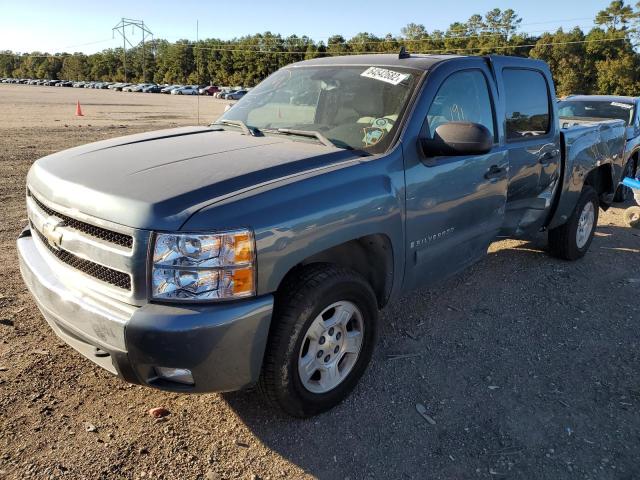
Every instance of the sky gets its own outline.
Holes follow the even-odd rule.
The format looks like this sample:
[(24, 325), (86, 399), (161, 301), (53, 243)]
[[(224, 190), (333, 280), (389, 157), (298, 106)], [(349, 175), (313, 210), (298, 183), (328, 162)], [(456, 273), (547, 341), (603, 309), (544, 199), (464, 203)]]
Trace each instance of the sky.
[[(436, 29), (444, 30), (454, 21), (464, 21), (476, 13), (484, 14), (493, 8), (512, 8), (523, 19), (520, 31), (535, 34), (563, 27), (579, 26), (586, 30), (592, 27), (595, 14), (608, 5), (610, 0), (455, 0), (443, 1), (423, 0), (369, 1), (326, 0), (315, 2), (274, 0), (226, 2), (215, 2), (185, 0), (171, 1), (162, 0), (152, 1), (114, 0), (100, 1), (30, 0), (26, 1), (0, 0), (0, 49), (21, 52), (41, 51), (50, 53), (79, 51), (89, 53), (123, 45), (121, 38), (113, 35), (112, 28), (124, 17), (143, 20), (155, 37), (174, 41), (180, 39), (196, 40), (196, 24), (199, 24), (199, 38), (213, 38), (230, 39), (244, 35), (268, 31), (272, 33), (306, 35), (317, 41), (325, 40), (333, 34), (341, 34), (347, 38), (364, 31), (383, 36), (388, 33), (399, 35), (402, 27), (411, 22), (424, 24), (428, 31)], [(142, 38), (137, 34), (131, 37), (134, 44)]]

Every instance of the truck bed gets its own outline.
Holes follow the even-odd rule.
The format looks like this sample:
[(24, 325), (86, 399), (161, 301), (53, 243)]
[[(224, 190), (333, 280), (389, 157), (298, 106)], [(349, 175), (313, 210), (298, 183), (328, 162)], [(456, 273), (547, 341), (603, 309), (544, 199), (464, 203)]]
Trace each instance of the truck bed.
[[(623, 169), (624, 153), (626, 138), (626, 123), (620, 120), (583, 119), (560, 117), (562, 154), (562, 188), (557, 191), (560, 196), (556, 203), (556, 208), (548, 227), (553, 228), (565, 222), (570, 215), (582, 188), (583, 176), (595, 168), (600, 168), (609, 166), (612, 178), (618, 183)], [(606, 209), (609, 205), (609, 201), (603, 197), (600, 204)]]

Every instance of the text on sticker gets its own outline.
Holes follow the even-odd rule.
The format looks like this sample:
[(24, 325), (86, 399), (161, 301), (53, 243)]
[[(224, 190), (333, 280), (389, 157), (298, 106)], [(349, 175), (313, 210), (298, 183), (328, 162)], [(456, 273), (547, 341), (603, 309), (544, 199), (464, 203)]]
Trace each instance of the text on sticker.
[(394, 85), (398, 85), (403, 81), (410, 77), (410, 75), (383, 68), (377, 67), (370, 67), (362, 73), (361, 72), (361, 76), (382, 81)]

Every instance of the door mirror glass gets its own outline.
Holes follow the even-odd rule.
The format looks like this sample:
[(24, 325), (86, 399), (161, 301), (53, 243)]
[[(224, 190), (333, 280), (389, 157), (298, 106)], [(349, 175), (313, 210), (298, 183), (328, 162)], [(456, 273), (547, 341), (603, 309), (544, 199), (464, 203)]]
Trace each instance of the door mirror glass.
[(478, 123), (466, 122), (448, 122), (437, 127), (433, 133), (433, 138), (422, 138), (421, 143), (422, 151), (426, 157), (445, 156), (481, 155), (489, 152), (493, 146), (494, 137), (487, 127)]

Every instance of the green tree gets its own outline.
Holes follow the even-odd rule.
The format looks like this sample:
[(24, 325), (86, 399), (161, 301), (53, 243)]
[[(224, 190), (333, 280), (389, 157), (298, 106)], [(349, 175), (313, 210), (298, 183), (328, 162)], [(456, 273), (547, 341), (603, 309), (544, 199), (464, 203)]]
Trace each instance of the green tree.
[(623, 29), (627, 27), (632, 21), (634, 16), (636, 16), (631, 6), (625, 4), (624, 0), (613, 0), (607, 8), (598, 12), (595, 19), (594, 23), (604, 26), (608, 29), (612, 30)]

